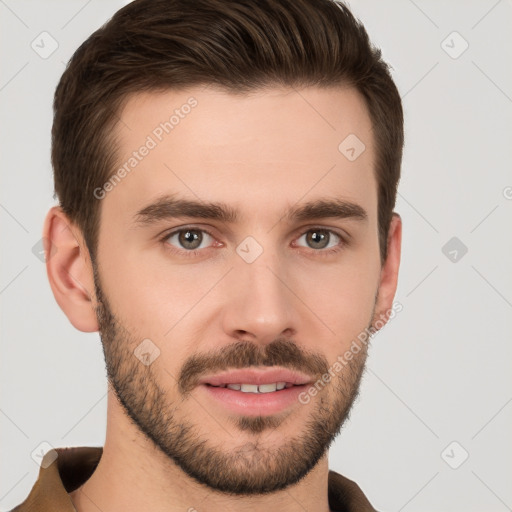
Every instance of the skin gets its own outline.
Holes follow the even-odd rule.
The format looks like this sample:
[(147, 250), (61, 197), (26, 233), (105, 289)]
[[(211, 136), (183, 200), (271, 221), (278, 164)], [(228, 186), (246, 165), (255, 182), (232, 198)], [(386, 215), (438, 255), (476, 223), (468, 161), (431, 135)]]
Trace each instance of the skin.
[[(57, 302), (77, 330), (101, 333), (109, 380), (106, 439), (100, 464), (87, 483), (69, 495), (77, 511), (175, 511), (192, 510), (225, 511), (312, 510), (327, 512), (328, 449), (347, 417), (357, 393), (367, 354), (365, 345), (308, 404), (296, 403), (276, 415), (241, 415), (226, 410), (193, 383), (225, 366), (246, 369), (254, 359), (259, 367), (301, 368), (318, 377), (335, 363), (362, 331), (391, 309), (396, 289), (401, 247), (401, 219), (394, 214), (388, 238), (388, 257), (382, 264), (379, 258), (376, 181), (373, 173), (375, 154), (371, 122), (363, 100), (353, 88), (274, 88), (237, 96), (208, 87), (137, 95), (128, 98), (117, 127), (120, 166), (160, 123), (193, 96), (199, 104), (102, 200), (97, 266), (93, 268), (82, 233), (57, 206), (52, 208), (45, 219), (44, 234), (58, 249), (47, 261), (48, 277)], [(164, 192), (195, 200), (225, 202), (240, 211), (241, 221), (231, 224), (200, 218), (167, 219), (151, 226), (133, 227), (132, 215)], [(289, 223), (282, 217), (285, 208), (319, 198), (339, 198), (359, 204), (367, 211), (367, 220), (326, 218)], [(183, 227), (208, 230), (196, 255), (188, 258), (178, 236), (160, 240), (166, 233)], [(355, 133), (367, 148), (355, 161), (349, 161), (337, 148), (346, 135)], [(248, 264), (235, 250), (248, 235), (254, 238), (264, 250), (254, 262)], [(150, 339), (161, 353), (150, 365), (144, 365), (133, 353), (143, 339)], [(351, 236), (346, 245), (332, 233), (327, 250), (310, 238), (313, 226)], [(339, 243), (340, 252), (325, 254)]]

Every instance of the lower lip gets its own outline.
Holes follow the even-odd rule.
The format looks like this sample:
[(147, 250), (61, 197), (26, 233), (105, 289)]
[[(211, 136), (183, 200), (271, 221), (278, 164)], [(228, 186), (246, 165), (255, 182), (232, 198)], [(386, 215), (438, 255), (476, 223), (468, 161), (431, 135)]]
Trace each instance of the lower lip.
[(306, 385), (295, 386), (278, 391), (269, 393), (246, 393), (225, 388), (202, 384), (200, 387), (204, 389), (208, 395), (218, 401), (227, 409), (233, 412), (250, 416), (276, 414), (294, 404), (300, 404), (299, 395), (306, 389)]

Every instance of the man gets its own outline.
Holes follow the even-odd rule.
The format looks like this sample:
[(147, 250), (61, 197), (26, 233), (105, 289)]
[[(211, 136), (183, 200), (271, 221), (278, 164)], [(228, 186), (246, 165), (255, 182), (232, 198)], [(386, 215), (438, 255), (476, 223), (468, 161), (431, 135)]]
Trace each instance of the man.
[(44, 224), (48, 278), (57, 302), (77, 330), (101, 333), (109, 384), (106, 442), (103, 447), (58, 448), (45, 454), (38, 479), (27, 499), (13, 510), (118, 511), (365, 511), (375, 510), (357, 484), (328, 468), (328, 450), (346, 420), (358, 392), (368, 350), (367, 333), (380, 329), (392, 312), (400, 259), (401, 221), (394, 209), (403, 145), (403, 117), (400, 97), (378, 50), (370, 45), (366, 32), (344, 5), (328, 0), (137, 0), (121, 9), (76, 51), (56, 90), (52, 136), (52, 160), (58, 205), (49, 211)]

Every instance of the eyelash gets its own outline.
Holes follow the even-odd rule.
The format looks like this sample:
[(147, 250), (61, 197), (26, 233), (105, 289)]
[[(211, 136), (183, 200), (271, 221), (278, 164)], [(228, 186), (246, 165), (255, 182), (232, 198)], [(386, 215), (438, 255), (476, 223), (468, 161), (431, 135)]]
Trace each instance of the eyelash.
[[(205, 229), (185, 226), (166, 234), (159, 239), (164, 244), (165, 248), (173, 254), (192, 258), (198, 256), (200, 252), (208, 249), (180, 250), (169, 244), (167, 241), (170, 237), (181, 232), (189, 230), (202, 232), (207, 234), (215, 240), (215, 236)], [(314, 226), (303, 232), (298, 238), (312, 231), (319, 230), (327, 232), (340, 238), (340, 243), (332, 248), (321, 250), (309, 249), (322, 258), (342, 251), (344, 247), (348, 245), (347, 238), (337, 231), (319, 226)]]

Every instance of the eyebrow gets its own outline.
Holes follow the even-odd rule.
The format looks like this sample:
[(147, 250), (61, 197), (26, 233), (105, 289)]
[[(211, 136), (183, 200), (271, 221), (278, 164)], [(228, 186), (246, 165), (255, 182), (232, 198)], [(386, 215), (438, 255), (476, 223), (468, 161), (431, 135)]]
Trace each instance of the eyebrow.
[[(236, 223), (240, 218), (239, 211), (227, 204), (216, 202), (205, 202), (179, 198), (172, 195), (165, 195), (158, 198), (153, 202), (139, 210), (134, 216), (133, 221), (134, 227), (146, 226), (154, 224), (164, 220), (187, 217), (215, 220), (227, 223)], [(364, 221), (368, 220), (368, 214), (362, 206), (349, 201), (333, 198), (322, 198), (296, 206), (289, 207), (281, 218), (289, 222), (328, 218), (345, 219), (351, 219)]]

